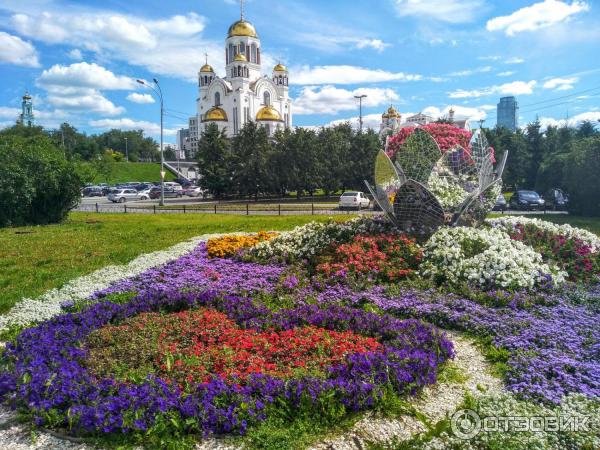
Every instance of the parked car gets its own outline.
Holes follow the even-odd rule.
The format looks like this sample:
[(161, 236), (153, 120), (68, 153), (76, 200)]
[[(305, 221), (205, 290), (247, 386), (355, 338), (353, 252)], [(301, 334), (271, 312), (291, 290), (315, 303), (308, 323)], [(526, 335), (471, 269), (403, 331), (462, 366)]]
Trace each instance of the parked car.
[(362, 192), (358, 191), (347, 191), (342, 194), (339, 201), (339, 206), (340, 210), (347, 209), (355, 209), (359, 210), (363, 208), (368, 208), (370, 205), (370, 201), (368, 197)]
[(87, 197), (102, 197), (103, 195), (102, 188), (98, 186), (87, 186), (89, 187), (85, 187), (82, 191), (82, 196)]
[(552, 188), (547, 191), (544, 195), (544, 199), (546, 203), (546, 207), (550, 209), (557, 210), (567, 210), (569, 201), (568, 195), (562, 190), (558, 188)]
[(204, 192), (202, 188), (197, 186), (189, 186), (188, 188), (184, 190), (184, 194), (189, 197), (202, 197), (204, 196)]
[[(184, 195), (182, 190), (176, 190), (172, 188), (165, 186), (164, 191), (164, 198), (180, 198)], [(153, 187), (150, 191), (149, 195), (151, 199), (156, 199), (160, 198), (161, 194), (161, 186), (156, 186), (158, 187)]]
[(529, 190), (519, 190), (514, 193), (510, 200), (510, 208), (518, 210), (539, 210), (544, 208), (545, 203), (544, 201), (537, 192)]
[(108, 199), (115, 203), (120, 202), (118, 203), (123, 203), (128, 201), (137, 200), (147, 200), (149, 197), (145, 195), (140, 195), (137, 190), (133, 189), (117, 189), (110, 192), (108, 196)]
[(503, 194), (501, 193), (498, 197), (496, 203), (493, 208), (493, 210), (499, 210), (503, 211), (507, 209), (507, 203), (505, 198)]
[(178, 183), (174, 182), (164, 182), (165, 189), (168, 188), (180, 191), (184, 191), (183, 190), (182, 186)]

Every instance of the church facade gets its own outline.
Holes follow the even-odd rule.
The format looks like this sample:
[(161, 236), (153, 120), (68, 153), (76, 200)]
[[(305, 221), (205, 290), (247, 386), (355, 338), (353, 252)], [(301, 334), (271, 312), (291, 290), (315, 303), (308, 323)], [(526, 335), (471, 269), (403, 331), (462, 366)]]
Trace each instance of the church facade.
[(201, 134), (209, 124), (214, 123), (230, 137), (235, 136), (248, 121), (254, 121), (264, 127), (270, 136), (280, 129), (292, 127), (292, 112), (288, 84), (289, 70), (280, 63), (273, 67), (270, 76), (262, 74), (261, 55), (262, 49), (260, 40), (254, 26), (243, 18), (243, 16), (229, 27), (225, 44), (226, 65), (224, 77), (219, 77), (212, 66), (208, 62), (199, 69), (198, 76), (197, 116), (190, 118), (189, 127), (189, 153), (195, 153)]

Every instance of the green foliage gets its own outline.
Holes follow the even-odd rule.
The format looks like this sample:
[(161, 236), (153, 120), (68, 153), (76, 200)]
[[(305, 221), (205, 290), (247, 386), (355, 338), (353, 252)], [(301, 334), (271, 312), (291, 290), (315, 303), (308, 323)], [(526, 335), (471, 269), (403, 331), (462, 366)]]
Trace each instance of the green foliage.
[(72, 163), (68, 162), (47, 136), (33, 130), (29, 136), (23, 135), (22, 127), (14, 127), (0, 132), (0, 226), (16, 226), (32, 224), (44, 224), (61, 222), (80, 199), (80, 180)]
[(600, 177), (597, 175), (600, 174), (600, 136), (596, 136), (582, 139), (574, 144), (572, 153), (566, 163), (565, 172), (565, 184), (570, 196), (569, 198), (570, 202), (569, 206), (570, 212), (586, 216), (600, 216)]
[(225, 194), (230, 192), (232, 187), (232, 182), (231, 173), (228, 169), (232, 161), (232, 156), (230, 147), (230, 143), (226, 136), (225, 131), (219, 131), (218, 126), (214, 123), (210, 123), (202, 133), (202, 136), (199, 142), (197, 156), (199, 165), (203, 175), (199, 182), (202, 188), (206, 189), (217, 198), (222, 198)]
[(268, 138), (266, 129), (250, 120), (232, 140), (232, 157), (231, 172), (233, 175), (233, 184), (236, 191), (243, 196), (252, 196), (256, 197), (261, 193), (271, 192), (273, 187), (273, 181), (272, 174), (270, 170), (269, 162), (272, 151)]

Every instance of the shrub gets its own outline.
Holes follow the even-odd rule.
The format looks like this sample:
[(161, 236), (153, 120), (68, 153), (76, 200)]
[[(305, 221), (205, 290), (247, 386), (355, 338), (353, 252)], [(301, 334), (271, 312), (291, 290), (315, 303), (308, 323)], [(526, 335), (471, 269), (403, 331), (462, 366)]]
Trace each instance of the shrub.
[(422, 251), (413, 239), (403, 236), (391, 234), (380, 234), (373, 236), (357, 235), (348, 244), (334, 245), (332, 254), (319, 258), (320, 262), (316, 269), (327, 276), (344, 277), (348, 274), (371, 275), (378, 280), (392, 282), (407, 277), (417, 269), (422, 257)]
[(18, 136), (7, 130), (0, 134), (0, 226), (16, 226), (55, 223), (62, 221), (80, 199), (80, 181), (74, 167), (51, 142), (47, 137), (41, 134), (29, 136)]
[(421, 267), (422, 275), (432, 277), (438, 281), (457, 285), (465, 282), (477, 287), (487, 289), (499, 288), (510, 289), (530, 288), (543, 286), (549, 283), (563, 283), (565, 273), (554, 267), (544, 263), (540, 254), (521, 242), (511, 240), (508, 234), (496, 229), (479, 229), (464, 227), (440, 228), (424, 246), (424, 261)]

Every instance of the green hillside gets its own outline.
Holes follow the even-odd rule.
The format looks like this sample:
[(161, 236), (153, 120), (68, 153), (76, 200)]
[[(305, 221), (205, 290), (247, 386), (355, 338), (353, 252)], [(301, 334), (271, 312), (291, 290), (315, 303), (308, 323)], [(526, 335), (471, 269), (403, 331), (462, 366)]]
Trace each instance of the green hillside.
[[(151, 182), (156, 182), (160, 181), (160, 164), (158, 163), (130, 162), (120, 162), (114, 163), (114, 167), (112, 172), (108, 179), (103, 175), (97, 174), (94, 180), (95, 183), (99, 183), (103, 182), (111, 184), (122, 183), (132, 181), (137, 181), (142, 182), (146, 181)], [(165, 180), (172, 180), (176, 178), (172, 173), (166, 170)]]

